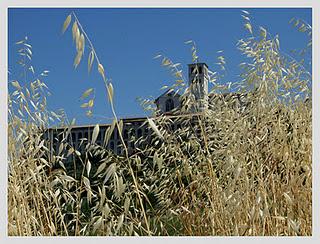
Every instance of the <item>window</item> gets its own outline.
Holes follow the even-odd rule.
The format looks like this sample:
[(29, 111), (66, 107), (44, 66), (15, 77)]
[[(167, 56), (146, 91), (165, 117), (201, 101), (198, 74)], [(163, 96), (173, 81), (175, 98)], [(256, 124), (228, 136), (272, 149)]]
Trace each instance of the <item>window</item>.
[(127, 128), (126, 130), (125, 128), (124, 133), (124, 139), (128, 139), (129, 135)]
[(55, 133), (52, 134), (53, 141), (58, 141), (57, 134)]
[(113, 152), (114, 150), (114, 142), (112, 140), (110, 143), (110, 148)]
[(166, 104), (165, 105), (166, 109), (165, 110), (166, 112), (171, 111), (174, 107), (174, 103), (172, 99), (170, 98), (166, 100)]
[(71, 135), (72, 135), (72, 143), (76, 142), (76, 135), (73, 131)]
[(119, 140), (117, 143), (117, 153), (119, 156), (122, 152), (121, 143)]
[(142, 129), (140, 127), (137, 131), (137, 136), (139, 139), (142, 135)]
[(107, 130), (103, 128), (101, 131), (101, 143), (103, 143), (105, 139), (106, 131)]
[(53, 146), (55, 149), (56, 154), (58, 154), (58, 152), (60, 144), (57, 142), (55, 142)]
[(63, 138), (63, 133), (62, 132), (58, 134), (58, 141), (61, 142), (62, 142)]
[(202, 74), (203, 68), (202, 66), (198, 65), (197, 66), (191, 67), (190, 71), (192, 75), (193, 74)]
[(175, 127), (173, 123), (170, 125), (171, 131), (174, 131), (175, 129)]
[(133, 149), (134, 149), (134, 142), (132, 141), (130, 141), (130, 148)]

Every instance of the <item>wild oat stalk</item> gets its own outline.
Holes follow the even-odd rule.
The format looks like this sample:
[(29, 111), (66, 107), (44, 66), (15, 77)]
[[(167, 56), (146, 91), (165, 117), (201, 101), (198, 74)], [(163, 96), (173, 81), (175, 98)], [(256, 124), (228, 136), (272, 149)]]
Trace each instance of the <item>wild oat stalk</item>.
[[(111, 108), (117, 128), (119, 132), (121, 142), (125, 151), (126, 158), (129, 165), (130, 170), (136, 189), (137, 193), (144, 217), (146, 226), (149, 233), (150, 234), (149, 226), (142, 202), (142, 198), (141, 198), (139, 190), (139, 186), (135, 178), (135, 176), (131, 166), (131, 163), (128, 157), (128, 150), (126, 145), (122, 136), (122, 129), (119, 124), (117, 116), (115, 110), (113, 101), (114, 93), (113, 86), (111, 82), (105, 75), (104, 67), (100, 62), (97, 54), (91, 41), (88, 36), (84, 30), (75, 13), (72, 11), (72, 15), (75, 19), (72, 30), (73, 36), (74, 36), (77, 49), (77, 55), (75, 59), (75, 68), (80, 63), (82, 56), (84, 52), (85, 44), (84, 37), (88, 42), (91, 50), (90, 54), (88, 58), (88, 68), (89, 72), (95, 58), (97, 60), (97, 64), (98, 70), (103, 80), (109, 100)], [(63, 25), (63, 33), (67, 29), (71, 21), (71, 15), (68, 16)]]
[[(46, 109), (46, 85), (41, 79), (31, 78), (29, 83), (26, 74), (24, 82), (12, 81), (13, 92), (9, 94), (8, 154), (9, 158), (8, 198), (9, 234), (14, 235), (237, 235), (312, 235), (312, 166), (311, 161), (312, 141), (311, 76), (304, 66), (281, 52), (279, 37), (273, 37), (263, 28), (255, 29), (248, 12), (243, 11), (245, 27), (250, 33), (248, 38), (240, 40), (237, 46), (246, 59), (241, 65), (241, 80), (227, 85), (217, 72), (211, 71), (212, 84), (209, 109), (203, 113), (191, 114), (185, 113), (194, 101), (184, 86), (185, 82), (180, 64), (172, 62), (169, 58), (162, 56), (162, 65), (170, 70), (176, 82), (166, 88), (183, 91), (181, 111), (173, 111), (171, 116), (158, 114), (148, 120), (152, 133), (151, 139), (131, 137), (136, 143), (136, 151), (131, 155), (125, 149), (125, 156), (116, 155), (96, 143), (100, 127), (95, 125), (90, 142), (84, 137), (80, 145), (86, 150), (79, 152), (70, 136), (72, 125), (66, 125), (66, 130), (55, 138), (61, 143), (57, 151), (48, 150), (44, 136), (49, 122), (61, 118)], [(76, 67), (83, 57), (86, 41), (90, 50), (88, 57), (88, 70), (92, 68), (95, 59), (97, 62), (97, 69), (103, 79), (114, 116), (114, 121), (106, 132), (104, 142), (106, 146), (114, 128), (118, 130), (125, 148), (122, 132), (123, 122), (117, 119), (113, 102), (113, 88), (110, 80), (106, 78), (104, 69), (91, 42), (76, 16), (73, 12), (65, 21), (62, 29), (64, 33), (74, 18), (72, 31), (76, 44), (77, 54), (75, 60)], [(21, 52), (24, 73), (31, 67), (25, 65), (31, 50), (25, 39), (19, 45), (26, 47)], [(90, 88), (81, 95), (83, 99), (90, 99), (84, 107), (92, 112), (94, 89)], [(199, 60), (194, 44), (192, 54), (193, 61)], [(224, 59), (219, 57), (220, 65), (225, 65)], [(75, 164), (67, 164), (69, 156)], [(179, 123), (181, 127), (172, 127)]]

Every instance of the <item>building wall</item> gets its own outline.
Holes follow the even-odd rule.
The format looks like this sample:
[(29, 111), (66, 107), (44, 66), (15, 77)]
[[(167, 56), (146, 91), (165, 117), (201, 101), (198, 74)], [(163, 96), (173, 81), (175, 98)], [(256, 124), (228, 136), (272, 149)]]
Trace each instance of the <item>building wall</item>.
[(157, 107), (159, 111), (163, 113), (168, 112), (166, 108), (166, 103), (170, 98), (173, 102), (173, 108), (177, 108), (180, 107), (180, 98), (177, 94), (176, 96), (172, 95), (168, 94), (170, 95), (164, 95), (159, 97), (156, 102)]
[[(123, 120), (122, 136), (128, 150), (129, 154), (133, 153), (138, 146), (141, 147), (147, 143), (148, 143), (148, 139), (151, 134), (151, 132), (146, 122), (145, 117), (144, 119), (130, 120)], [(68, 136), (64, 141), (68, 142), (71, 145), (78, 151), (83, 151), (86, 144), (91, 141), (94, 126), (89, 126), (85, 127), (76, 127), (72, 128)], [(46, 134), (49, 144), (49, 146), (54, 155), (58, 155), (59, 147), (64, 137), (63, 134), (66, 135), (68, 128), (64, 128), (50, 129)], [(123, 147), (119, 133), (119, 132), (116, 126), (113, 131), (105, 148), (110, 150), (119, 155), (124, 154)], [(104, 147), (104, 139), (107, 131), (110, 125), (99, 125), (99, 133), (97, 137), (96, 144)], [(81, 141), (85, 141), (82, 144)]]

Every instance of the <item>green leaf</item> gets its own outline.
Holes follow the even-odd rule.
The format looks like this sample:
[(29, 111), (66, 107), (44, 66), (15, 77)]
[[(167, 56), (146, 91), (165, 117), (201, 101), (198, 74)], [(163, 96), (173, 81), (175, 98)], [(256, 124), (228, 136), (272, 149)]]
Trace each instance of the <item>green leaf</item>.
[(62, 33), (64, 33), (70, 24), (71, 20), (71, 15), (68, 15), (65, 21), (64, 22), (62, 30)]
[(252, 34), (252, 27), (250, 23), (248, 22), (244, 25), (247, 30)]
[(87, 190), (91, 190), (90, 182), (88, 178), (84, 176), (82, 176), (83, 181), (85, 186)]
[(94, 53), (95, 52), (91, 51), (88, 58), (88, 72), (90, 72), (92, 67), (92, 65), (94, 61)]
[(162, 65), (165, 66), (171, 65), (169, 64), (171, 63), (169, 59), (165, 58), (162, 60)]
[(84, 103), (79, 107), (84, 108), (88, 107), (88, 103)]
[(295, 19), (295, 17), (292, 17), (289, 22), (291, 24)]
[(154, 122), (151, 118), (147, 118), (148, 122), (150, 126), (153, 130), (158, 136), (159, 138), (164, 139), (163, 135), (161, 133)]
[(248, 15), (251, 14), (249, 12), (245, 10), (242, 10), (240, 11)]
[(88, 159), (86, 167), (88, 178), (91, 170), (91, 163)]
[(101, 173), (106, 167), (107, 163), (105, 162), (100, 165), (99, 166), (94, 176), (94, 177), (98, 175), (100, 174), (98, 173)]
[(89, 100), (88, 105), (88, 107), (92, 108), (94, 104), (94, 99), (90, 99), (92, 100)]
[(93, 88), (90, 88), (88, 89), (82, 94), (81, 99), (84, 99), (88, 97), (94, 90)]
[(11, 84), (16, 88), (20, 90), (21, 88), (21, 87), (18, 81), (12, 81)]
[(76, 69), (79, 64), (81, 60), (83, 52), (82, 54), (82, 52), (78, 52), (74, 60), (74, 66)]
[(99, 125), (97, 125), (99, 124), (95, 125), (92, 136), (92, 141), (91, 141), (93, 145), (95, 143), (99, 133)]
[(260, 33), (262, 38), (265, 39), (266, 39), (267, 35), (267, 33), (266, 29), (265, 29), (262, 27), (260, 27), (260, 31), (262, 31)]
[(112, 83), (110, 82), (107, 89), (108, 89), (108, 97), (111, 104), (113, 101), (114, 90), (113, 87)]
[(73, 24), (72, 29), (72, 34), (73, 40), (75, 40), (77, 31), (78, 30), (78, 26), (76, 20)]
[(22, 40), (15, 43), (17, 45), (21, 44), (25, 42), (25, 40)]
[(106, 176), (103, 183), (104, 184), (108, 181), (111, 176), (114, 175), (114, 174), (116, 170), (116, 163), (112, 163), (108, 168), (106, 171)]
[(98, 65), (98, 72), (100, 73), (104, 80), (105, 80), (105, 73), (103, 65), (100, 63)]
[(242, 18), (243, 18), (247, 21), (250, 21), (250, 18), (246, 16), (242, 15), (241, 14)]
[(91, 117), (93, 113), (92, 110), (88, 110), (86, 113), (87, 116), (90, 117)]

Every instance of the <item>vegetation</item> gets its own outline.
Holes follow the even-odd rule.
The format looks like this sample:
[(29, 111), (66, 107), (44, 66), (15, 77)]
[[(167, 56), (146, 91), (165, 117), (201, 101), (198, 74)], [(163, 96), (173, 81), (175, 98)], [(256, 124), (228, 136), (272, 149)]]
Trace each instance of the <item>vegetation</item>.
[[(269, 35), (265, 29), (253, 30), (248, 15), (244, 12), (245, 26), (251, 35), (247, 39), (239, 41), (238, 48), (246, 57), (247, 62), (241, 64), (242, 70), (241, 81), (225, 84), (214, 71), (210, 71), (213, 97), (210, 103), (221, 105), (192, 116), (175, 116), (184, 126), (174, 132), (170, 128), (171, 119), (163, 115), (147, 119), (154, 134), (150, 143), (131, 156), (126, 150), (124, 156), (117, 156), (95, 143), (99, 127), (95, 127), (91, 141), (84, 140), (85, 153), (78, 152), (67, 140), (72, 124), (65, 122), (64, 115), (47, 110), (46, 102), (47, 88), (44, 80), (46, 71), (30, 81), (26, 80), (10, 82), (15, 90), (9, 94), (8, 145), (8, 235), (202, 235), (312, 235), (312, 131), (311, 76), (303, 63), (282, 54), (279, 49), (279, 39)], [(76, 67), (83, 57), (86, 39), (89, 49), (88, 65), (89, 71), (97, 60), (97, 68), (105, 85), (115, 119), (111, 127), (121, 131), (122, 124), (118, 121), (113, 103), (113, 87), (105, 73), (92, 44), (74, 13), (68, 16), (63, 26), (64, 33), (73, 20), (72, 30), (78, 54), (75, 59)], [(178, 64), (173, 63), (169, 58), (158, 55), (162, 60), (162, 65), (169, 68), (176, 80), (171, 89), (183, 91), (183, 111), (193, 102)], [(52, 157), (42, 134), (53, 120), (66, 126), (58, 153)], [(22, 58), (20, 62), (24, 73), (33, 71), (31, 64), (32, 48), (26, 39), (16, 44), (21, 46), (19, 53)], [(224, 95), (231, 91), (245, 95), (245, 109), (238, 105), (233, 95)], [(198, 58), (194, 42), (190, 41), (193, 61), (197, 62)], [(65, 165), (66, 157), (72, 155), (75, 160), (73, 165)], [(92, 111), (93, 102), (90, 98), (84, 107)], [(91, 87), (82, 95), (86, 99), (93, 93)], [(106, 132), (105, 141), (110, 137), (112, 130)], [(224, 66), (224, 58), (220, 56), (220, 66)], [(310, 33), (305, 25), (300, 31)], [(77, 167), (70, 174), (69, 167)], [(308, 55), (307, 49), (303, 54)]]

